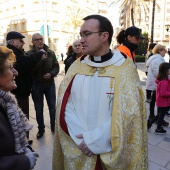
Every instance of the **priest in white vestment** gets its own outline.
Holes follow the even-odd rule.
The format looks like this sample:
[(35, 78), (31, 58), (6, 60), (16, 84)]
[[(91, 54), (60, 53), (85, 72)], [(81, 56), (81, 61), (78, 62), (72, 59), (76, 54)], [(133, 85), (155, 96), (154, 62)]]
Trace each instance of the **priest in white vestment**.
[(72, 64), (60, 86), (58, 95), (56, 121), (56, 128), (54, 141), (53, 170), (140, 170), (148, 170), (147, 145), (146, 114), (144, 98), (137, 71), (132, 61), (126, 56), (122, 54), (117, 50), (112, 52), (109, 48), (113, 33), (112, 25), (108, 19), (99, 15), (91, 15), (84, 18), (84, 22), (81, 28), (80, 33), (84, 56), (77, 60)]

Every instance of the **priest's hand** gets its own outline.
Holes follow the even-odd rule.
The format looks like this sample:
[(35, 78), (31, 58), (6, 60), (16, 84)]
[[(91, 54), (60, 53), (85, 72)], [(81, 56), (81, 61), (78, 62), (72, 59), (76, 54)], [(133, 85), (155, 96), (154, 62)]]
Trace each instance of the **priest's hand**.
[(83, 137), (83, 134), (79, 134), (81, 135), (76, 135), (77, 138), (82, 139), (83, 139), (83, 141), (78, 145), (78, 149), (82, 151), (82, 153), (86, 154), (89, 158), (90, 157), (94, 154), (93, 153), (88, 147), (85, 143)]

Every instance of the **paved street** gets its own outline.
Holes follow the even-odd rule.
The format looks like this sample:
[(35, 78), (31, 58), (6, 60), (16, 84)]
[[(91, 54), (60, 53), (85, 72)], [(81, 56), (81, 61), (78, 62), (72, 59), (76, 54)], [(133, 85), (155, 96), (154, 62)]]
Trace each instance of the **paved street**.
[[(38, 159), (37, 164), (34, 169), (35, 170), (51, 170), (52, 168), (52, 155), (53, 145), (54, 135), (51, 133), (50, 128), (50, 123), (48, 109), (46, 105), (46, 101), (43, 103), (45, 103), (44, 108), (44, 118), (46, 127), (44, 135), (41, 139), (36, 140), (37, 129), (37, 125), (35, 117), (35, 113), (33, 103), (31, 97), (30, 99), (30, 120), (34, 125), (33, 129), (30, 133), (30, 138), (34, 141), (32, 146), (36, 152), (38, 152), (40, 157)], [(170, 126), (165, 128), (167, 130), (167, 134), (165, 135), (155, 135), (154, 132), (156, 126), (154, 125), (151, 130), (148, 134), (149, 164), (149, 170), (170, 170)], [(144, 65), (143, 63), (139, 63), (137, 69), (138, 67), (138, 70), (142, 86), (142, 87), (145, 93), (145, 88), (146, 76), (144, 72)], [(64, 65), (61, 61), (60, 64), (60, 72), (56, 79), (56, 93), (58, 90), (58, 88), (63, 78), (64, 74)], [(170, 117), (165, 117), (165, 120), (169, 122), (170, 124)], [(148, 105), (146, 102), (147, 112), (148, 114)]]

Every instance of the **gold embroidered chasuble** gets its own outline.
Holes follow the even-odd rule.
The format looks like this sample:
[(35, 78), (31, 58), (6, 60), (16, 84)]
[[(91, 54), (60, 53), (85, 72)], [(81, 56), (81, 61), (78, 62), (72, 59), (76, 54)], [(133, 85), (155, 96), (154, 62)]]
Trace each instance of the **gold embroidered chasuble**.
[[(108, 153), (103, 154), (99, 155), (104, 169), (109, 170), (148, 170), (148, 156), (147, 143), (146, 112), (143, 92), (142, 89), (137, 71), (134, 65), (131, 60), (127, 58), (125, 62), (120, 66), (111, 65), (104, 68), (99, 68), (98, 76), (105, 77), (110, 77), (115, 79), (114, 90), (114, 97), (112, 109), (111, 134), (111, 141), (112, 151)], [(92, 157), (88, 157), (79, 150), (73, 140), (64, 132), (60, 126), (60, 111), (64, 95), (67, 88), (73, 78), (77, 74), (93, 76), (96, 68), (90, 66), (84, 63), (81, 63), (80, 59), (77, 59), (71, 66), (69, 70), (63, 80), (61, 84), (59, 89), (57, 101), (57, 105), (55, 133), (54, 143), (53, 160), (53, 170), (94, 170), (96, 165), (97, 155), (93, 155)]]

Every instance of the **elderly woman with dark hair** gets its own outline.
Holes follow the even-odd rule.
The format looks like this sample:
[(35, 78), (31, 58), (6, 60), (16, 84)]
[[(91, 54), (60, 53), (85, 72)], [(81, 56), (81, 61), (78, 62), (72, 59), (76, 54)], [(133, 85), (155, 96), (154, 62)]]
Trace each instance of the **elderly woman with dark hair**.
[(14, 69), (12, 65), (15, 60), (15, 55), (11, 50), (4, 46), (0, 46), (0, 170), (29, 170), (34, 168), (38, 155), (38, 154), (34, 152), (29, 145), (26, 136), (26, 132), (30, 130), (32, 126), (27, 119), (18, 106), (15, 97), (9, 92), (16, 88), (15, 78), (19, 73)]

